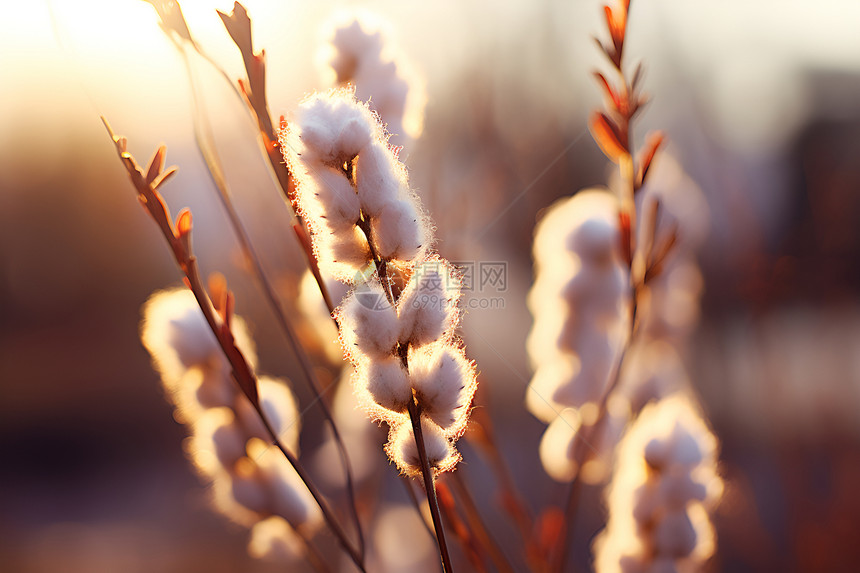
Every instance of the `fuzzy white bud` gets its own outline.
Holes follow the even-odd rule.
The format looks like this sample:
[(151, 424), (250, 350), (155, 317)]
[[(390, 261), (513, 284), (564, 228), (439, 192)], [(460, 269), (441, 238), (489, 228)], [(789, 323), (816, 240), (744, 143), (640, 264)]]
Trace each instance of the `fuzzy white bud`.
[(466, 357), (461, 348), (443, 343), (409, 353), (409, 377), (415, 392), (415, 398), (423, 413), (449, 436), (457, 435), (464, 430), (470, 405), (476, 386), (474, 366)]
[(457, 325), (459, 317), (457, 303), (460, 296), (460, 281), (454, 274), (451, 266), (445, 260), (432, 256), (416, 266), (412, 277), (402, 294), (398, 306), (401, 328), (400, 341), (415, 346), (421, 346), (449, 336)]
[(367, 146), (355, 159), (355, 191), (357, 195), (363, 212), (372, 217), (379, 215), (384, 207), (398, 200), (404, 189), (408, 189), (407, 176), (405, 170), (384, 142), (376, 141), (372, 144)]
[(348, 295), (336, 313), (341, 329), (341, 338), (344, 350), (349, 356), (357, 352), (362, 355), (375, 358), (392, 356), (400, 334), (401, 328), (395, 308), (389, 303), (382, 286), (377, 280), (357, 284), (355, 290)]
[(386, 34), (381, 30), (382, 26), (368, 17), (358, 18), (353, 17), (336, 23), (332, 36), (327, 59), (336, 76), (335, 81), (340, 85), (351, 84), (355, 86), (357, 99), (367, 102), (377, 112), (391, 134), (391, 140), (394, 145), (404, 145), (420, 134), (425, 96), (421, 85), (405, 58), (393, 47)]
[(412, 196), (404, 196), (386, 204), (375, 217), (371, 217), (371, 234), (378, 253), (383, 259), (390, 260), (410, 261), (419, 258), (428, 245), (430, 237), (417, 201)]
[[(420, 475), (421, 467), (418, 448), (411, 423), (405, 422), (391, 429), (386, 450), (390, 458), (394, 461), (401, 473), (405, 475)], [(422, 417), (421, 426), (425, 449), (429, 464), (435, 473), (441, 473), (450, 469), (459, 461), (459, 455), (438, 426)]]
[(361, 207), (355, 191), (345, 176), (342, 168), (336, 168), (320, 164), (313, 167), (313, 176), (307, 180), (307, 183), (299, 187), (300, 201), (302, 208), (302, 215), (307, 219), (317, 220), (322, 219), (326, 221), (330, 230), (336, 232), (353, 227), (359, 220)]
[(610, 573), (657, 568), (696, 570), (710, 557), (714, 549), (714, 533), (708, 514), (718, 501), (722, 490), (722, 483), (716, 472), (716, 457), (717, 443), (688, 397), (677, 394), (645, 407), (619, 444), (617, 462), (608, 491), (609, 520), (606, 528), (595, 541), (596, 570), (600, 573)]
[(399, 413), (405, 412), (409, 403), (413, 398), (412, 391), (406, 370), (402, 367), (401, 360), (396, 356), (392, 355), (387, 357), (361, 361), (356, 365), (355, 376), (355, 384), (358, 391), (366, 391), (375, 403), (387, 410)]
[(537, 227), (534, 244), (536, 279), (527, 301), (536, 321), (526, 344), (535, 373), (526, 396), (526, 405), (533, 414), (551, 424), (541, 445), (541, 456), (546, 470), (556, 479), (572, 478), (578, 469), (569, 452), (573, 435), (568, 422), (555, 420), (564, 408), (592, 409), (601, 401), (607, 389), (626, 335), (629, 300), (629, 272), (621, 260), (617, 199), (603, 190), (584, 190), (551, 206)]
[[(238, 390), (229, 366), (192, 293), (186, 289), (156, 293), (145, 305), (141, 336), (177, 409), (177, 418), (190, 426), (191, 436), (186, 442), (186, 450), (201, 475), (212, 484), (213, 503), (217, 509), (236, 522), (251, 527), (268, 515), (280, 516), (294, 526), (302, 526), (312, 533), (321, 523), (320, 511), (307, 488), (280, 451), (272, 450), (266, 443), (271, 437), (245, 395)], [(298, 412), (293, 394), (282, 381), (260, 376), (258, 388), (260, 407), (275, 434), (295, 453), (298, 446)], [(253, 344), (241, 319), (235, 316), (230, 326), (237, 344), (250, 364), (257, 363)], [(261, 542), (256, 533), (252, 537), (253, 554), (267, 553), (258, 547)], [(276, 542), (270, 535), (269, 544)]]

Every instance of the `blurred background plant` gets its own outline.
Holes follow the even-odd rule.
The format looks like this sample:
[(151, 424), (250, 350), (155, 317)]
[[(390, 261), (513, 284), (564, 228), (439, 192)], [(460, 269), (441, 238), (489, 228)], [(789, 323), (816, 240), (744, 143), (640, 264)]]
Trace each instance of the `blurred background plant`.
[[(263, 371), (300, 377), (230, 232), (196, 148), (187, 70), (146, 2), (83, 1), (10, 3), (0, 24), (0, 147), (0, 427), (5, 461), (0, 466), (0, 569), (12, 571), (266, 571), (268, 566), (248, 559), (245, 534), (211, 515), (204, 493), (178, 446), (185, 430), (166, 421), (169, 410), (137, 335), (141, 304), (151, 292), (177, 280), (155, 229), (127, 194), (128, 183), (97, 118), (102, 113), (131, 137), (131, 150), (141, 158), (166, 142), (185, 183), (169, 189), (168, 202), (193, 209), (197, 249), (204, 272), (224, 271), (254, 332)], [(647, 63), (646, 90), (656, 96), (640, 120), (643, 134), (652, 127), (666, 131), (679, 167), (673, 177), (698, 184), (707, 207), (709, 234), (697, 252), (705, 284), (699, 324), (685, 344), (684, 363), (721, 444), (721, 471), (727, 486), (717, 516), (717, 570), (854, 570), (860, 562), (857, 546), (860, 466), (860, 308), (859, 170), (853, 157), (860, 134), (860, 40), (853, 28), (860, 10), (852, 0), (811, 2), (732, 1), (709, 4), (656, 0), (635, 7), (628, 49)], [(410, 5), (371, 1), (367, 6), (390, 22), (400, 46), (424, 77), (427, 99), (423, 133), (402, 156), (439, 229), (441, 255), (457, 262), (505, 262), (505, 284), (477, 281), (465, 297), (464, 338), (478, 364), (498, 440), (529, 509), (535, 514), (562, 499), (565, 490), (542, 472), (536, 446), (545, 427), (521, 407), (530, 372), (524, 344), (532, 322), (524, 304), (532, 279), (530, 248), (537, 213), (558, 198), (606, 180), (609, 169), (585, 130), (588, 114), (601, 100), (589, 73), (601, 60), (589, 37), (601, 28), (600, 2), (451, 3)], [(273, 191), (253, 126), (223, 78), (200, 62), (194, 65), (229, 182), (243, 182), (235, 201), (274, 281), (288, 297), (303, 264), (282, 199)], [(266, 48), (271, 112), (289, 114), (305, 93), (330, 83), (316, 59), (329, 32), (332, 7), (321, 3), (248, 2), (257, 45)], [(370, 552), (399, 570), (416, 570), (422, 558), (434, 565), (434, 547), (416, 519), (414, 531), (401, 527), (407, 502), (403, 487), (386, 488)], [(231, 10), (232, 2), (184, 2), (192, 33), (232, 78), (242, 76), (243, 64), (214, 9)], [(494, 479), (470, 444), (462, 444), (470, 485), (501, 547), (517, 546), (518, 533), (502, 519), (494, 488), (474, 487)], [(601, 499), (584, 497), (573, 562), (588, 564), (589, 540), (603, 525)], [(325, 439), (318, 412), (303, 419), (302, 451), (313, 452)], [(296, 385), (297, 400), (308, 404), (307, 391)], [(337, 375), (322, 369), (323, 385)]]

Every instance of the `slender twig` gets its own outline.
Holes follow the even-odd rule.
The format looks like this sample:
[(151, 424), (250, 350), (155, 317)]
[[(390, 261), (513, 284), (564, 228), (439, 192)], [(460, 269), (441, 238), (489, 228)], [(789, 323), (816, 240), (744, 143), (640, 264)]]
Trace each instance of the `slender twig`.
[[(419, 455), (423, 480), (442, 562), (443, 568), (446, 573), (452, 573), (452, 568), (434, 484), (433, 472), (428, 460), (420, 420), (422, 410), (414, 398), (408, 402), (408, 410)], [(364, 234), (367, 240), (372, 258), (381, 284), (391, 305), (396, 305), (400, 294), (393, 278), (388, 276), (389, 268), (385, 259), (380, 256), (373, 241), (368, 218), (362, 214), (358, 223), (358, 227)], [(407, 346), (398, 344), (398, 353), (404, 368), (408, 372)], [(349, 176), (352, 183), (352, 174), (353, 170), (349, 170)]]
[(509, 573), (513, 573), (514, 570), (503, 551), (492, 537), (481, 516), (476, 503), (462, 477), (461, 471), (452, 472), (445, 482), (450, 482), (451, 488), (461, 507), (471, 530), (488, 554), (499, 571)]
[[(345, 445), (321, 389), (312, 366), (289, 321), (274, 289), (264, 270), (260, 259), (236, 210), (223, 172), (209, 124), (205, 119), (191, 64), (182, 41), (186, 42), (221, 74), (241, 100), (243, 94), (235, 86), (226, 73), (193, 39), (188, 30), (177, 3), (173, 27), (181, 30), (176, 37), (167, 34), (183, 58), (191, 82), (194, 116), (195, 138), (211, 179), (217, 190), (219, 199), (227, 215), (246, 260), (250, 263), (266, 301), (272, 310), (277, 323), (299, 361), (308, 386), (332, 432), (346, 477), (346, 488), (351, 516), (358, 536), (360, 552), (364, 555), (365, 547), (363, 531), (358, 513), (354, 480)], [(282, 161), (274, 160), (272, 153), (281, 156), (264, 99), (262, 101), (267, 113), (263, 117), (252, 106), (250, 110), (266, 142), (265, 147), (267, 156), (280, 186), (288, 197), (291, 184), (291, 175)], [(306, 227), (288, 200), (297, 221), (294, 227), (308, 265), (317, 281), (330, 312), (333, 310), (331, 300), (315, 259), (310, 251)]]
[(295, 529), (296, 533), (302, 542), (306, 552), (305, 557), (308, 562), (317, 573), (331, 573), (331, 570), (328, 566), (325, 560), (317, 549), (313, 545), (305, 534), (298, 529)]
[[(591, 132), (604, 154), (618, 165), (623, 184), (619, 215), (620, 246), (622, 258), (629, 271), (629, 298), (630, 302), (629, 331), (615, 363), (607, 385), (598, 403), (598, 414), (595, 422), (579, 431), (575, 436), (572, 451), (578, 469), (569, 486), (565, 509), (564, 529), (551, 556), (551, 571), (560, 573), (564, 567), (574, 530), (581, 488), (581, 468), (599, 447), (600, 431), (608, 413), (608, 401), (620, 381), (625, 358), (634, 341), (637, 328), (638, 297), (646, 282), (658, 274), (663, 260), (675, 243), (677, 231), (673, 231), (655, 257), (654, 250), (655, 227), (642, 245), (637, 245), (637, 217), (635, 196), (643, 186), (654, 155), (664, 139), (661, 133), (650, 138), (637, 166), (632, 127), (634, 118), (648, 101), (639, 91), (641, 64), (629, 82), (622, 66), (625, 41), (627, 37), (630, 0), (622, 0), (616, 10), (604, 5), (604, 10), (611, 43), (605, 44), (598, 40), (598, 44), (615, 69), (620, 83), (616, 88), (599, 72), (595, 73), (607, 100), (607, 113), (595, 111), (590, 120)], [(656, 226), (656, 206), (651, 213), (652, 228)]]
[(345, 532), (332, 514), (321, 494), (312, 482), (310, 477), (295, 457), (282, 443), (267, 419), (259, 403), (253, 404), (260, 417), (275, 446), (280, 450), (293, 466), (300, 478), (304, 481), (315, 500), (321, 509), (326, 520), (333, 532), (340, 542), (344, 550), (348, 553), (355, 564), (362, 573), (366, 571), (363, 564), (363, 557), (358, 550), (349, 543)]
[(418, 451), (424, 485), (427, 496), (440, 553), (443, 569), (447, 573), (453, 573), (452, 566), (440, 514), (439, 504), (436, 494), (434, 479), (427, 456), (420, 419), (421, 413), (420, 407), (414, 400), (408, 403), (408, 410)]
[(186, 210), (180, 213), (175, 228), (166, 205), (157, 190), (176, 170), (170, 169), (163, 173), (165, 147), (159, 147), (145, 173), (127, 150), (125, 138), (116, 136), (106, 119), (101, 118), (115, 145), (121, 160), (127, 170), (141, 202), (155, 221), (171, 248), (174, 257), (184, 276), (186, 284), (195, 297), (205, 318), (230, 366), (232, 375), (240, 389), (257, 412), (274, 445), (280, 450), (305, 484), (320, 509), (329, 528), (360, 570), (364, 572), (363, 557), (351, 543), (323, 497), (297, 458), (285, 448), (264, 414), (259, 401), (257, 379), (243, 354), (236, 344), (230, 327), (233, 303), (232, 294), (228, 292), (217, 310), (205, 289), (191, 245), (191, 214)]
[(437, 480), (436, 484), (437, 494), (440, 504), (440, 511), (449, 531), (459, 540), (470, 563), (475, 573), (487, 573), (487, 553), (478, 541), (470, 528), (463, 519), (457, 510), (453, 492), (445, 480)]
[(581, 468), (600, 447), (601, 436), (600, 429), (605, 420), (608, 413), (608, 400), (620, 382), (624, 360), (633, 342), (636, 330), (637, 310), (638, 306), (635, 302), (637, 294), (634, 289), (631, 295), (634, 303), (631, 307), (630, 322), (630, 329), (626, 340), (615, 363), (614, 370), (609, 384), (598, 402), (598, 415), (596, 421), (591, 425), (581, 429), (575, 436), (572, 448), (574, 459), (578, 461), (580, 469), (576, 473), (568, 487), (568, 491), (565, 503), (565, 516), (564, 529), (559, 537), (559, 542), (550, 558), (550, 570), (559, 573), (563, 570), (575, 532), (576, 520), (579, 499), (582, 487)]
[[(509, 467), (500, 452), (491, 418), (483, 408), (475, 408), (472, 412), (472, 431), (466, 433), (465, 437), (487, 457), (491, 468), (498, 481), (502, 502), (502, 506), (506, 513), (517, 528), (526, 546), (526, 552), (530, 559), (538, 557), (536, 553), (531, 550), (534, 524), (532, 515), (525, 503), (516, 486)], [(544, 563), (532, 563), (537, 568), (541, 568)]]

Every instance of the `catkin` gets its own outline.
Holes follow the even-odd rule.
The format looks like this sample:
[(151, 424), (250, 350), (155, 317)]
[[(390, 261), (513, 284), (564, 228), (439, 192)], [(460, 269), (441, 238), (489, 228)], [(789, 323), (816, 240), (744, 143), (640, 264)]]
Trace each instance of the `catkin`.
[(704, 563), (714, 553), (715, 539), (710, 516), (722, 493), (722, 482), (717, 473), (717, 442), (691, 400), (685, 394), (676, 394), (645, 407), (619, 445), (616, 466), (607, 492), (608, 520), (606, 528), (594, 542), (596, 572), (601, 573), (622, 573), (669, 571), (690, 572), (699, 571)]
[[(270, 437), (255, 410), (233, 381), (230, 368), (192, 293), (185, 288), (155, 293), (144, 306), (141, 338), (152, 358), (169, 398), (175, 407), (177, 419), (189, 427), (190, 437), (186, 444), (187, 453), (201, 476), (210, 482), (214, 505), (224, 515), (250, 529), (249, 553), (256, 557), (285, 560), (302, 557), (304, 545), (297, 536), (296, 529), (311, 535), (322, 523), (320, 511), (307, 488), (281, 452), (269, 445)], [(260, 376), (258, 388), (261, 408), (271, 426), (287, 448), (297, 455), (299, 434), (299, 415), (294, 397), (283, 381)], [(232, 328), (236, 343), (252, 368), (258, 363), (253, 343), (241, 318), (233, 317)]]
[[(404, 474), (416, 475), (420, 470), (407, 409), (414, 403), (422, 413), (421, 421), (426, 447), (436, 473), (452, 468), (459, 458), (453, 444), (465, 428), (476, 383), (475, 369), (454, 333), (459, 323), (460, 281), (450, 264), (432, 251), (433, 231), (419, 200), (409, 186), (406, 171), (387, 142), (387, 135), (369, 106), (356, 100), (351, 90), (339, 89), (313, 95), (300, 105), (296, 119), (282, 135), (284, 154), (298, 180), (299, 208), (308, 216), (315, 252), (321, 268), (354, 287), (335, 312), (344, 353), (354, 366), (353, 384), (359, 402), (373, 419), (388, 422), (391, 431), (386, 451)], [(355, 218), (329, 217), (328, 212), (342, 213), (349, 211)], [(324, 192), (319, 189), (329, 184), (339, 191)], [(333, 173), (339, 177), (335, 183), (329, 179)], [(357, 214), (352, 210), (356, 200), (359, 207)]]

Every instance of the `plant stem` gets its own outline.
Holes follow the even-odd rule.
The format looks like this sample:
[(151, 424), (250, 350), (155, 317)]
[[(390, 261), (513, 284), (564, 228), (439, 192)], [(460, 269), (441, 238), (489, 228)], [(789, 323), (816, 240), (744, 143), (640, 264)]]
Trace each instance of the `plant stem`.
[(513, 573), (513, 569), (501, 549), (489, 533), (481, 517), (476, 504), (462, 477), (461, 472), (452, 472), (449, 479), (454, 493), (459, 500), (469, 526), (476, 537), (484, 547), (498, 570), (507, 573)]
[(436, 494), (434, 479), (427, 455), (420, 420), (421, 411), (419, 405), (413, 400), (407, 405), (417, 446), (425, 490), (427, 495), (430, 510), (439, 548), (444, 573), (453, 573), (452, 567), (439, 509), (439, 504)]
[[(172, 252), (176, 263), (184, 274), (187, 287), (191, 290), (210, 328), (231, 368), (232, 375), (240, 389), (258, 413), (269, 434), (303, 481), (322, 511), (326, 523), (361, 571), (365, 571), (361, 552), (354, 548), (301, 464), (282, 444), (262, 412), (259, 399), (257, 378), (241, 351), (236, 345), (230, 325), (232, 303), (231, 294), (227, 295), (226, 307), (221, 309), (224, 319), (219, 317), (200, 276), (196, 258), (193, 254), (191, 243), (191, 227), (190, 216), (186, 217), (185, 227), (174, 230), (167, 207), (157, 190), (159, 177), (155, 173), (161, 171), (164, 153), (163, 146), (154, 156), (146, 176), (127, 150), (125, 139), (115, 135), (106, 119), (101, 118), (137, 191), (139, 199), (159, 227)], [(169, 176), (170, 171), (163, 176)]]
[(335, 518), (321, 494), (313, 483), (303, 467), (295, 457), (282, 443), (267, 419), (259, 404), (253, 404), (274, 444), (285, 456), (305, 484), (321, 510), (325, 519), (343, 548), (349, 555), (360, 571), (365, 572), (362, 554), (348, 542), (346, 534)]
[[(258, 414), (273, 443), (282, 453), (297, 473), (308, 489), (320, 509), (327, 524), (337, 538), (343, 548), (361, 571), (365, 571), (362, 554), (349, 541), (347, 536), (303, 466), (293, 454), (285, 447), (267, 419), (258, 400), (251, 400), (252, 405)], [(219, 324), (200, 278), (195, 257), (188, 257), (182, 266), (188, 280), (188, 284), (198, 301), (209, 325), (218, 340), (223, 352), (230, 362), (233, 375), (241, 387), (245, 387), (241, 380), (250, 380), (256, 388), (257, 381), (240, 352), (235, 346), (229, 345), (220, 334)], [(237, 355), (241, 360), (237, 361)]]
[(331, 573), (331, 571), (320, 553), (313, 545), (304, 533), (299, 529), (294, 529), (294, 530), (303, 543), (306, 553), (305, 558), (314, 570), (318, 573)]
[[(638, 291), (635, 287), (631, 287), (631, 297), (630, 330), (615, 365), (615, 370), (610, 383), (602, 395), (598, 405), (599, 410), (596, 422), (576, 434), (572, 448), (574, 457), (578, 462), (578, 469), (568, 489), (568, 493), (565, 505), (565, 527), (559, 537), (559, 541), (554, 552), (550, 557), (550, 571), (561, 573), (565, 565), (575, 529), (578, 504), (581, 491), (581, 470), (583, 465), (589, 461), (591, 456), (600, 446), (600, 437), (599, 430), (608, 413), (608, 400), (620, 382), (623, 363), (627, 353), (632, 344), (636, 330), (637, 308), (636, 298)], [(589, 447), (584, 453), (580, 454), (583, 450), (583, 443)]]
[[(261, 260), (256, 251), (233, 203), (229, 189), (221, 168), (217, 152), (202, 111), (202, 106), (188, 57), (181, 45), (177, 46), (183, 56), (191, 82), (195, 114), (194, 123), (197, 146), (207, 166), (210, 177), (218, 192), (217, 195), (227, 215), (245, 259), (250, 263), (258, 283), (279, 327), (287, 340), (288, 344), (299, 361), (306, 383), (332, 431), (332, 435), (337, 446), (346, 477), (347, 492), (351, 516), (357, 533), (359, 550), (363, 557), (364, 551), (364, 537), (358, 514), (354, 481), (345, 445), (323, 394), (312, 365), (284, 311), (262, 265)], [(303, 252), (308, 253), (303, 245)]]
[[(427, 456), (420, 420), (421, 408), (413, 398), (408, 404), (408, 410), (419, 455), (423, 479), (444, 571), (448, 573), (452, 573), (451, 564), (440, 513), (438, 500), (436, 494), (433, 475)], [(392, 306), (396, 304), (400, 293), (395, 293), (393, 281), (388, 275), (388, 267), (386, 262), (379, 254), (373, 241), (370, 229), (369, 220), (362, 215), (357, 225), (365, 235), (376, 270), (389, 302)], [(408, 347), (398, 345), (398, 353), (404, 368), (408, 373)], [(351, 176), (349, 181), (354, 184)]]

